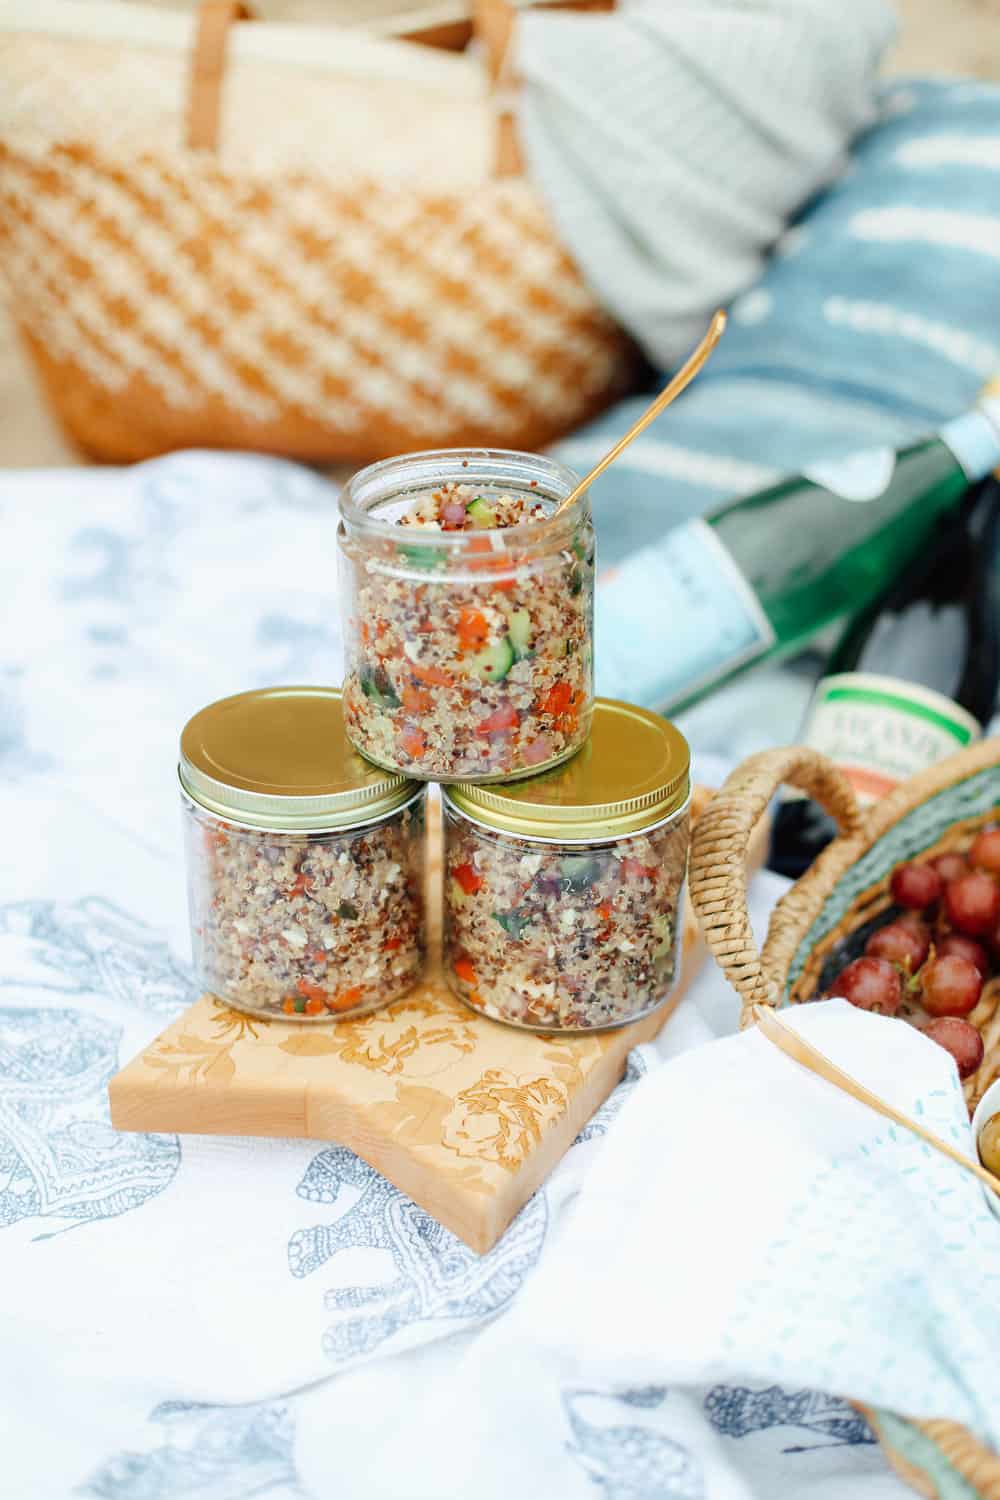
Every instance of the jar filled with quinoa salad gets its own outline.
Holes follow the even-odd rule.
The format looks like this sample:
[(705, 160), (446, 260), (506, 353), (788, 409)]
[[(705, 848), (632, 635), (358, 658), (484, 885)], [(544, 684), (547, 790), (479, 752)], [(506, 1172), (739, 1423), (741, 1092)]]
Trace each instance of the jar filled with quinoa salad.
[(190, 910), (196, 971), (203, 986), (235, 1008), (256, 1016), (325, 1022), (359, 1015), (400, 997), (421, 976), (424, 956), (423, 877), (424, 786), (370, 765), (355, 753), (344, 732), (340, 689), (318, 687), (277, 687), (239, 694), (208, 705), (190, 720), (182, 732), (179, 771), (183, 799)]
[(501, 787), (455, 786), (445, 792), (445, 965), (449, 984), (457, 997), (494, 1019), (538, 1031), (584, 1031), (618, 1026), (641, 1018), (665, 1001), (677, 977), (685, 873), (689, 838), (690, 760), (687, 742), (670, 723), (647, 711), (614, 700), (596, 699), (589, 743), (567, 764), (541, 776)]
[(413, 454), (375, 464), (355, 475), (342, 494), (339, 538), (345, 635), (344, 703), (347, 732), (356, 747), (376, 763), (418, 778), (489, 783), (531, 774), (566, 760), (586, 740), (591, 716), (594, 537), (588, 496), (582, 496), (555, 520), (551, 514), (577, 483), (574, 474), (547, 458), (513, 452), (473, 449)]

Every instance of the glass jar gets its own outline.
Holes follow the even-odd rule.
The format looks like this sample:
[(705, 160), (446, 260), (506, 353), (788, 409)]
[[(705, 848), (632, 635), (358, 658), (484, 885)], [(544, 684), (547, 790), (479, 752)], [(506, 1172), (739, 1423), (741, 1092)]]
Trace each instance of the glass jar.
[[(353, 745), (376, 763), (413, 777), (442, 781), (488, 782), (531, 774), (566, 760), (587, 738), (592, 706), (592, 635), (595, 543), (587, 494), (556, 519), (547, 519), (578, 482), (571, 472), (545, 457), (472, 448), (413, 454), (371, 465), (353, 477), (342, 494), (339, 539), (342, 607), (345, 621), (345, 723)], [(411, 506), (437, 500), (443, 490), (463, 530), (411, 523)], [(541, 511), (542, 516), (503, 526), (510, 496)]]
[(421, 975), (424, 957), (423, 872), (424, 787), (363, 762), (345, 738), (340, 689), (288, 686), (244, 693), (211, 704), (190, 719), (182, 733), (179, 772), (184, 806), (186, 855), (195, 964), (201, 985), (235, 1008), (256, 1016), (324, 1022), (363, 1014), (404, 994)]
[(536, 1031), (584, 1031), (614, 1027), (642, 1018), (665, 1000), (677, 979), (689, 829), (689, 749), (673, 725), (647, 711), (600, 697), (595, 701), (591, 734), (586, 746), (564, 766), (542, 776), (503, 787), (453, 786), (445, 795), (445, 965), (448, 982), (457, 997), (492, 1018)]

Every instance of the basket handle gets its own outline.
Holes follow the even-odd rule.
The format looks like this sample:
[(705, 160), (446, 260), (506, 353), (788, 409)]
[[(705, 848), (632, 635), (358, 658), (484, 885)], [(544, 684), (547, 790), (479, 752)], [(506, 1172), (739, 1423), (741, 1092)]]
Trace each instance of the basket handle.
[(710, 951), (742, 999), (744, 1022), (754, 1004), (777, 1004), (775, 985), (754, 942), (748, 911), (746, 857), (750, 834), (783, 782), (798, 788), (818, 802), (838, 823), (840, 830), (837, 845), (862, 833), (865, 817), (847, 780), (831, 760), (819, 752), (799, 745), (760, 752), (748, 758), (733, 771), (696, 822), (693, 831), (688, 882), (693, 905)]
[(218, 150), (221, 110), (221, 94), (226, 62), (226, 49), (229, 30), (234, 21), (254, 19), (254, 11), (241, 0), (202, 0), (197, 15), (191, 63), (186, 121), (186, 144), (189, 149), (200, 149), (214, 152)]

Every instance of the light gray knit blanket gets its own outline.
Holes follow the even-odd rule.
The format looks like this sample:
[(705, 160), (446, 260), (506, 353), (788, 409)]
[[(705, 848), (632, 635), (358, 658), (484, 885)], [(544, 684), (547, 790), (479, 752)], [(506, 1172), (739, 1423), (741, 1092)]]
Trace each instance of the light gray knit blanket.
[(512, 60), (521, 79), (519, 122), (531, 173), (561, 234), (597, 295), (660, 367), (673, 365), (702, 332), (709, 311), (751, 285), (791, 214), (843, 168), (851, 140), (874, 119), (878, 62), (894, 31), (894, 16), (883, 0), (622, 0), (615, 13), (585, 14), (528, 6), (518, 20)]

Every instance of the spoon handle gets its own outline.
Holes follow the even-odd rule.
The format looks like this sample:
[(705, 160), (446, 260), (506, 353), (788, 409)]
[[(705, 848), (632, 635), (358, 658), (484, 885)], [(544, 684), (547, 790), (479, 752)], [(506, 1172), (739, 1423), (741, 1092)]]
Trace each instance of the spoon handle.
[(590, 485), (653, 420), (686, 388), (701, 369), (715, 348), (725, 329), (727, 320), (726, 313), (720, 309), (715, 312), (704, 338), (663, 390), (624, 435), (557, 507), (552, 514), (557, 515), (569, 507)]

